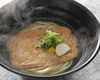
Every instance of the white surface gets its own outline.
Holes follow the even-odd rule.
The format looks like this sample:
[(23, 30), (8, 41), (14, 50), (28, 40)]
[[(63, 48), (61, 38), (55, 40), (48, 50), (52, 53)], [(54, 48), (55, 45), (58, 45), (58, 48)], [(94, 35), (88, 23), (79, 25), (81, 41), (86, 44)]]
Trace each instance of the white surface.
[(0, 0), (0, 8), (10, 2), (14, 0)]
[[(91, 63), (81, 70), (75, 73), (70, 76), (69, 76), (63, 80), (100, 80), (100, 51), (99, 53), (96, 57)], [(77, 1), (84, 5), (85, 6), (89, 8), (87, 9), (90, 9), (100, 22), (100, 0), (75, 0)], [(1, 67), (0, 68), (0, 80), (21, 80), (23, 79), (19, 76), (10, 72), (5, 69)], [(10, 2), (8, 1), (12, 1), (10, 0), (0, 0), (0, 6), (6, 4), (6, 2), (4, 1)], [(59, 80), (61, 80), (60, 78)]]

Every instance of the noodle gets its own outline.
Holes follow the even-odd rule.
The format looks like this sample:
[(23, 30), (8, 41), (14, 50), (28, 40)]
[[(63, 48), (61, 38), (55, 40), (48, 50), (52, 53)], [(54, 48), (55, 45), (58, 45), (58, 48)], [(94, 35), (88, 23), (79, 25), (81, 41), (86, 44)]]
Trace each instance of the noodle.
[[(66, 57), (65, 55), (64, 58), (65, 59), (66, 59), (70, 57), (72, 56), (73, 57), (67, 60), (66, 61), (66, 63), (64, 59), (63, 62), (59, 62), (52, 65), (51, 65), (47, 66), (49, 65), (44, 66), (42, 64), (42, 66), (37, 64), (35, 67), (33, 65), (28, 67), (21, 66), (20, 68), (22, 68), (20, 70), (24, 72), (33, 74), (38, 75), (49, 75), (58, 74), (65, 71), (66, 70), (67, 70), (72, 66), (73, 62), (73, 58), (77, 57), (77, 54), (73, 54), (73, 55), (70, 56), (69, 54), (67, 58)], [(55, 23), (49, 22), (35, 22), (35, 23), (28, 27), (23, 29), (20, 33), (21, 34), (25, 33), (32, 30), (36, 30), (45, 28), (45, 30), (50, 30), (51, 28), (55, 28), (56, 26), (56, 29), (59, 25)], [(23, 58), (23, 63), (22, 61), (21, 65), (26, 65), (27, 62), (27, 64), (30, 63), (30, 60), (33, 64), (35, 60), (34, 61), (30, 59), (34, 59), (32, 56), (32, 58), (29, 56), (30, 57), (28, 62), (28, 58), (27, 58), (29, 53), (26, 51), (28, 54), (24, 53), (23, 57), (25, 55), (26, 63)], [(27, 51), (29, 48), (30, 52), (32, 48), (33, 51), (33, 47), (30, 49), (30, 44), (27, 48)], [(62, 61), (59, 59), (55, 59), (55, 55), (54, 58), (52, 60), (58, 61)], [(26, 42), (25, 43), (21, 42), (20, 44), (22, 44), (22, 43), (26, 45), (27, 41), (27, 40), (30, 41), (30, 40), (26, 39)], [(62, 36), (60, 37), (65, 37), (65, 38), (67, 37), (63, 36), (63, 31), (61, 34)], [(77, 44), (76, 38), (73, 36), (72, 37), (76, 39), (74, 39), (76, 43)], [(33, 38), (32, 42), (34, 42), (33, 35), (32, 33), (32, 40)], [(48, 61), (49, 63), (48, 58), (44, 61)], [(41, 60), (42, 62), (43, 58), (47, 57), (45, 56), (46, 57), (41, 58)], [(69, 39), (66, 41), (70, 41), (70, 37)], [(30, 35), (26, 35), (29, 37), (30, 37)], [(23, 36), (22, 37), (21, 35), (22, 39), (24, 39)], [(52, 54), (53, 53), (48, 53), (48, 54)], [(47, 63), (48, 62), (44, 63), (44, 65)], [(41, 53), (45, 53), (45, 52), (40, 53), (42, 52), (39, 53), (43, 54)], [(70, 34), (70, 30), (69, 33), (67, 34)], [(17, 43), (15, 46), (16, 48)], [(50, 55), (51, 56), (50, 58), (50, 60), (52, 56)], [(36, 58), (38, 59), (41, 57), (37, 58), (39, 57)], [(41, 37), (40, 35), (39, 39)], [(33, 56), (33, 55), (34, 54), (30, 55)], [(59, 56), (56, 57), (59, 58)], [(75, 51), (73, 52), (74, 53), (75, 53)], [(15, 58), (14, 59), (16, 62)], [(53, 63), (52, 61), (50, 62)], [(10, 47), (12, 47), (11, 45)], [(47, 55), (47, 51), (46, 53)], [(19, 55), (21, 55), (20, 53)], [(17, 50), (16, 51), (17, 53)], [(77, 53), (77, 50), (76, 52)], [(37, 67), (38, 66), (40, 67)]]
[(23, 71), (34, 74), (38, 75), (49, 74), (47, 75), (57, 74), (62, 72), (66, 70), (70, 67), (71, 67), (71, 66), (73, 62), (72, 59), (71, 61), (67, 61), (67, 62), (56, 65), (45, 68), (46, 67), (42, 68), (44, 67), (36, 68), (27, 69), (23, 70)]
[[(56, 65), (48, 67), (42, 67), (36, 68), (24, 69), (23, 71), (27, 72), (38, 75), (48, 74), (48, 75), (61, 73), (62, 72), (66, 70), (70, 67), (71, 67), (71, 66), (73, 62), (72, 59), (71, 61), (67, 61), (67, 62)], [(42, 29), (43, 28), (50, 29), (55, 27), (59, 25), (55, 24), (55, 23), (44, 22), (46, 23), (40, 22), (35, 22), (34, 25), (31, 26), (22, 30), (21, 32), (23, 33), (31, 30)], [(49, 25), (49, 26), (48, 27), (48, 25)]]
[[(71, 66), (73, 62), (72, 59), (71, 61), (67, 61), (67, 62), (56, 65), (48, 67), (43, 67), (35, 68), (25, 69), (22, 71), (26, 72), (38, 75), (48, 74), (48, 75), (61, 73), (62, 72), (66, 70), (70, 67), (71, 67)], [(42, 29), (43, 28), (50, 29), (55, 27), (58, 26), (57, 24), (53, 23), (54, 24), (47, 22), (46, 23), (40, 22), (35, 22), (34, 25), (31, 26), (22, 30), (21, 32), (23, 33), (31, 30)], [(48, 25), (49, 25), (49, 26), (48, 27)]]
[[(21, 33), (22, 33), (33, 30), (41, 29), (44, 28), (49, 29), (59, 26), (57, 24), (49, 22), (44, 22), (46, 23), (40, 22), (35, 22), (35, 23), (28, 27), (22, 30)], [(49, 26), (48, 27), (48, 25), (49, 25)]]

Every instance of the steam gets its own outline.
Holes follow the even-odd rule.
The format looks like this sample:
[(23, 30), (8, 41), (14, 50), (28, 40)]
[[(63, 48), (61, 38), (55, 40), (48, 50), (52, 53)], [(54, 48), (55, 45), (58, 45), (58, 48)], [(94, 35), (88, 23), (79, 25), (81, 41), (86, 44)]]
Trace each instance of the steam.
[[(40, 11), (45, 8), (41, 6), (37, 7), (35, 7), (35, 4), (30, 7), (30, 3), (28, 6), (28, 4), (30, 0), (13, 0), (13, 1), (9, 3), (0, 9), (0, 35), (4, 36), (2, 37), (6, 37), (8, 38), (4, 38), (6, 39), (2, 41), (2, 40), (1, 38), (0, 43), (1, 45), (3, 41), (4, 43), (9, 37), (11, 35), (13, 35), (13, 33), (17, 33), (19, 31), (21, 31), (17, 29), (22, 29), (24, 27), (32, 24), (32, 21), (31, 21), (33, 17), (34, 13), (38, 12), (36, 11)], [(8, 32), (9, 34), (9, 36), (8, 36)]]
[(13, 18), (16, 22), (20, 22), (21, 20), (21, 11), (25, 9), (26, 7), (26, 3), (29, 1), (27, 0), (15, 0), (13, 1), (0, 9), (0, 15), (2, 16), (0, 16), (2, 19), (2, 21), (0, 19), (0, 23), (1, 21), (3, 25), (3, 23), (7, 23), (7, 19), (9, 23), (9, 21), (8, 18), (9, 20), (12, 16)]
[[(73, 69), (83, 64), (84, 64), (85, 61), (87, 61), (87, 58), (88, 60), (94, 51), (97, 43), (96, 44), (97, 39), (97, 35), (96, 34), (94, 38), (92, 33), (91, 33), (89, 29), (84, 26), (83, 26), (81, 27), (77, 30), (75, 34), (77, 39), (77, 41), (79, 45), (78, 44), (79, 48), (79, 56), (81, 57), (79, 62), (73, 67)], [(92, 34), (92, 36), (90, 35)], [(85, 27), (85, 28), (84, 29), (84, 27)], [(95, 34), (95, 33), (94, 32), (94, 34)]]
[[(10, 37), (11, 36), (12, 36), (15, 31), (15, 33), (24, 27), (32, 24), (32, 21), (31, 21), (34, 16), (34, 12), (35, 14), (38, 10), (38, 12), (37, 16), (41, 11), (45, 10), (45, 7), (41, 6), (37, 7), (34, 6), (36, 6), (35, 4), (30, 7), (29, 5), (31, 4), (28, 4), (30, 0), (13, 0), (15, 1), (13, 1), (10, 3), (9, 3), (0, 9), (0, 53), (3, 53), (3, 55), (7, 53), (6, 48), (6, 44)], [(82, 28), (85, 26), (81, 27), (78, 31), (77, 29), (76, 36), (77, 37), (80, 49), (81, 52), (79, 53), (83, 53), (85, 54), (92, 53), (94, 48), (96, 44), (94, 46), (93, 43), (97, 40), (92, 40), (95, 38), (91, 38), (89, 37), (91, 32), (89, 31), (87, 30), (89, 29)], [(33, 0), (31, 0), (31, 1), (35, 1)], [(97, 39), (96, 37), (95, 39)], [(36, 14), (35, 15), (36, 17)], [(2, 47), (3, 46), (5, 47)], [(92, 54), (89, 54), (90, 55)]]
[(16, 24), (21, 24), (22, 25), (23, 24), (21, 18), (21, 11), (25, 9), (26, 7), (27, 2), (28, 4), (28, 0), (15, 0), (11, 2), (4, 6), (0, 9), (0, 46), (4, 44), (5, 44), (5, 43), (8, 39), (10, 35), (6, 34), (8, 33), (14, 30), (12, 29), (18, 25)]
[(6, 64), (10, 66), (9, 63), (9, 52), (7, 48), (7, 44), (11, 36), (21, 30), (17, 30), (20, 29), (21, 29), (26, 26), (30, 24), (31, 24), (32, 14), (33, 16), (34, 11), (39, 10), (40, 10), (44, 7), (34, 7), (34, 6), (30, 8), (28, 4), (30, 0), (14, 0), (12, 1), (1, 8), (0, 9), (0, 60), (4, 62)]
[[(1, 8), (0, 9), (0, 59), (6, 64), (10, 66), (9, 63), (9, 52), (7, 48), (7, 44), (11, 36), (13, 36), (13, 35), (18, 33), (19, 31), (25, 27), (26, 27), (32, 24), (32, 21), (31, 21), (34, 16), (34, 14), (38, 13), (40, 14), (39, 12), (43, 11), (44, 7), (42, 6), (37, 7), (35, 3), (34, 5), (33, 3), (30, 5), (30, 0), (14, 0), (10, 2)], [(31, 0), (31, 1), (35, 1), (36, 0)]]
[(35, 4), (31, 6), (31, 9), (28, 4), (30, 0), (15, 0), (13, 1), (0, 9), (0, 32), (2, 33), (6, 33), (11, 32), (11, 29), (15, 28), (14, 29), (18, 27), (19, 24), (20, 28), (24, 26), (26, 26), (32, 23), (31, 22), (33, 16), (36, 11), (40, 11), (45, 7), (39, 6), (41, 7), (35, 7)]

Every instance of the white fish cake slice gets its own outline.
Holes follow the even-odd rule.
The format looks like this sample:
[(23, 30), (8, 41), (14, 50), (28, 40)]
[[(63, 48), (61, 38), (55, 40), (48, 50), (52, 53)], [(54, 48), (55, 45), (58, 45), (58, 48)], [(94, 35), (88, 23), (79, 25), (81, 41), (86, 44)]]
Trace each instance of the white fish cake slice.
[(61, 56), (67, 53), (70, 49), (71, 48), (67, 45), (63, 43), (62, 43), (56, 46), (56, 54), (59, 56)]

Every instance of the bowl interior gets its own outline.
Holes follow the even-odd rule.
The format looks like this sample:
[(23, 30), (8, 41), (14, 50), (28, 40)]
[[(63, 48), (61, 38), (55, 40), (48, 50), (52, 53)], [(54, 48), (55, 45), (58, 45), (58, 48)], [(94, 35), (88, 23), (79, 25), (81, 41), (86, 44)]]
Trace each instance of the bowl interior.
[(69, 71), (73, 70), (77, 68), (83, 64), (88, 60), (89, 60), (91, 56), (92, 56), (95, 49), (96, 48), (98, 39), (97, 34), (97, 29), (95, 23), (90, 14), (88, 14), (89, 12), (84, 9), (83, 8), (83, 7), (75, 2), (70, 0), (48, 0), (26, 0), (28, 1), (22, 0), (17, 0), (8, 4), (0, 9), (0, 61), (11, 69), (13, 69), (19, 71), (21, 71), (12, 67), (10, 61), (10, 57), (9, 52), (7, 48), (7, 42), (11, 36), (17, 34), (21, 30), (26, 27), (27, 27), (33, 23), (35, 21), (51, 21), (59, 24), (62, 25), (66, 26), (72, 29), (72, 33), (76, 36), (78, 43), (80, 51), (79, 56), (79, 57), (75, 59), (73, 64), (71, 68), (67, 71)]

